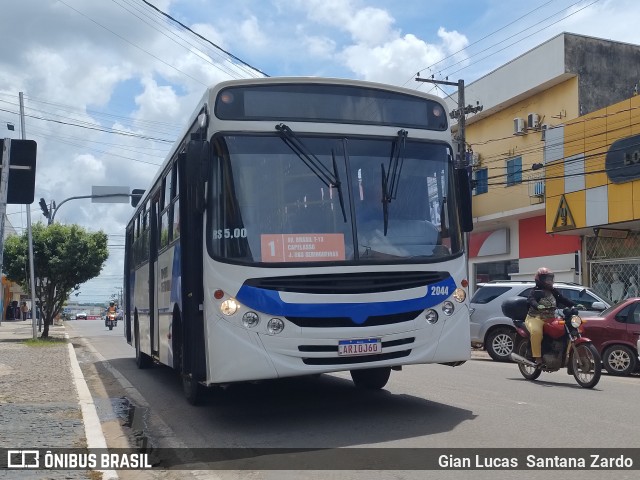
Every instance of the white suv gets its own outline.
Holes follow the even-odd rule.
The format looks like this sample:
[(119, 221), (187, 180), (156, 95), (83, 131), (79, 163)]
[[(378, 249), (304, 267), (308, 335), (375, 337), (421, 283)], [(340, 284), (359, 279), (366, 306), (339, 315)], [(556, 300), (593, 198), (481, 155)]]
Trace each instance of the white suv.
[[(471, 314), (470, 318), (471, 338), (472, 347), (484, 347), (494, 361), (508, 361), (513, 349), (515, 329), (511, 319), (504, 316), (501, 306), (506, 299), (517, 296), (526, 297), (535, 286), (534, 281), (517, 281), (499, 280), (477, 285), (478, 289), (470, 300)], [(553, 286), (558, 289), (562, 295), (576, 303), (584, 306), (585, 310), (580, 312), (580, 316), (593, 316), (594, 312), (602, 311), (611, 305), (611, 301), (602, 297), (589, 288), (584, 287), (578, 284), (557, 282)]]

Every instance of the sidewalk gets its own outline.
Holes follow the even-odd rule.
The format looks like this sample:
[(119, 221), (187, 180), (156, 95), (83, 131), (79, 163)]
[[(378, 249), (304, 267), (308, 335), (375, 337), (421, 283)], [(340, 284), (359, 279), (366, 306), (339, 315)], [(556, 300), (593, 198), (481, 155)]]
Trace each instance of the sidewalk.
[[(0, 327), (0, 449), (65, 448), (87, 448), (87, 435), (102, 437), (102, 430), (85, 429), (87, 413), (81, 405), (84, 396), (78, 393), (86, 384), (80, 373), (72, 345), (64, 341), (41, 345), (29, 345), (24, 342), (33, 338), (32, 321), (3, 321)], [(0, 478), (93, 479), (102, 478), (93, 472), (79, 470), (57, 471), (0, 470)], [(65, 326), (51, 325), (49, 329), (49, 337), (65, 339)], [(0, 465), (5, 464), (6, 459), (1, 458)], [(114, 478), (107, 474), (103, 478)]]

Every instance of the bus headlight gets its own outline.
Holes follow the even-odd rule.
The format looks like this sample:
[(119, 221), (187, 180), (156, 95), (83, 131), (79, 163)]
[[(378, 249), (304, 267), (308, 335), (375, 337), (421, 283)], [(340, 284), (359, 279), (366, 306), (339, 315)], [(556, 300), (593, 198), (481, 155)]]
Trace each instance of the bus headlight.
[(267, 329), (269, 333), (274, 335), (282, 332), (285, 326), (284, 321), (278, 318), (274, 318), (270, 319), (267, 325)]
[(430, 324), (434, 324), (437, 323), (438, 319), (438, 314), (435, 310), (431, 309), (430, 309), (425, 312), (425, 317), (426, 321)]
[(221, 312), (226, 316), (230, 316), (234, 314), (238, 311), (240, 305), (234, 298), (229, 298), (221, 303), (220, 308)]
[(466, 292), (464, 289), (460, 288), (456, 288), (453, 294), (453, 298), (459, 303), (462, 303), (466, 298)]
[(453, 303), (449, 301), (445, 301), (442, 305), (442, 310), (445, 315), (449, 316), (453, 314), (455, 309), (455, 307)]
[(244, 314), (242, 318), (242, 322), (245, 328), (252, 328), (258, 325), (260, 321), (260, 318), (257, 313), (253, 312), (254, 311), (249, 311)]

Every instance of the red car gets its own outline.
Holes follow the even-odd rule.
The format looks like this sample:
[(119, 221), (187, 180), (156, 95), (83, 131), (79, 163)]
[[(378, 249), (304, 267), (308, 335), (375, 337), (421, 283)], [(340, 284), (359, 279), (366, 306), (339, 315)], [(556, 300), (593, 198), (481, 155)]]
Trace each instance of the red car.
[(598, 316), (585, 318), (586, 322), (583, 325), (585, 336), (591, 339), (601, 355), (604, 368), (612, 375), (628, 375), (636, 370), (640, 364), (638, 354), (640, 347), (640, 298), (629, 298), (601, 312)]

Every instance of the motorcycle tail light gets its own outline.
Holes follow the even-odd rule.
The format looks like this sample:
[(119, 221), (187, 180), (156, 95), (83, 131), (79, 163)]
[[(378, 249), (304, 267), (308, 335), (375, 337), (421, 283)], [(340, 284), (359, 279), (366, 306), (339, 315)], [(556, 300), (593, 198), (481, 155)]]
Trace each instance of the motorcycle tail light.
[(565, 325), (565, 321), (563, 320), (559, 320), (557, 321), (558, 325)]

